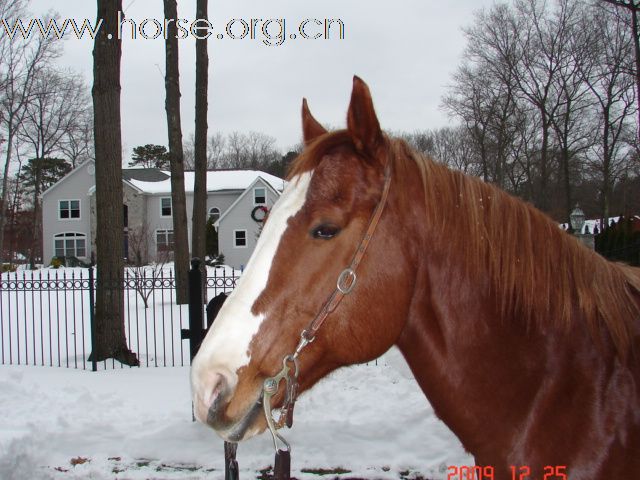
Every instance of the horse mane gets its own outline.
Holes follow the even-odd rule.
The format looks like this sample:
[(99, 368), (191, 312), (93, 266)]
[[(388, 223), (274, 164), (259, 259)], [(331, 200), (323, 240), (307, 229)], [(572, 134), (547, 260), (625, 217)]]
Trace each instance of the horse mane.
[[(498, 306), (504, 315), (511, 312), (540, 327), (554, 326), (569, 333), (578, 316), (583, 317), (595, 340), (603, 326), (609, 334), (620, 357), (625, 359), (631, 347), (635, 322), (640, 316), (640, 275), (636, 269), (608, 261), (594, 251), (585, 247), (574, 237), (565, 232), (547, 216), (529, 204), (481, 180), (450, 169), (415, 151), (404, 140), (385, 137), (387, 156), (392, 165), (393, 177), (392, 191), (405, 196), (408, 189), (393, 187), (419, 173), (424, 191), (424, 204), (431, 231), (430, 240), (439, 243), (451, 258), (462, 264), (471, 280), (490, 281)], [(322, 135), (308, 146), (292, 165), (289, 177), (314, 169), (328, 152), (336, 147), (353, 146), (349, 133), (344, 129)], [(403, 198), (407, 209), (415, 204), (416, 198)]]

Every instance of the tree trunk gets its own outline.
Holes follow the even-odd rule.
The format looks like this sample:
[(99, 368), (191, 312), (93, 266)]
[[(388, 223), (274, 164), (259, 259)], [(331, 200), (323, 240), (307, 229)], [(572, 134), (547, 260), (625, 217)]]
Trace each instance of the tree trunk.
[(42, 164), (36, 166), (33, 202), (34, 203), (33, 220), (33, 233), (32, 242), (29, 255), (30, 270), (35, 270), (36, 260), (39, 238), (39, 230), (40, 224), (39, 220), (40, 212), (40, 187), (42, 180)]
[(127, 348), (124, 320), (123, 271), (123, 234), (124, 228), (122, 204), (123, 200), (120, 98), (120, 77), (121, 41), (117, 39), (118, 23), (118, 14), (122, 9), (122, 0), (97, 0), (97, 19), (103, 19), (103, 27), (96, 38), (94, 48), (94, 82), (92, 91), (94, 110), (94, 119), (96, 198), (96, 232), (97, 278), (94, 337), (90, 359), (98, 361), (113, 358), (127, 365), (140, 365), (136, 355)]
[(635, 70), (636, 90), (636, 101), (638, 105), (638, 111), (637, 113), (638, 117), (637, 134), (638, 148), (640, 148), (640, 29), (638, 23), (638, 11), (640, 7), (633, 5), (631, 12), (632, 28), (634, 45), (635, 59), (635, 64), (636, 72)]
[(565, 203), (565, 216), (564, 220), (569, 224), (571, 213), (573, 209), (573, 194), (570, 171), (571, 153), (568, 147), (563, 147), (561, 153), (563, 184)]
[(179, 305), (188, 303), (188, 286), (189, 250), (187, 226), (186, 203), (184, 180), (184, 158), (182, 140), (180, 109), (179, 65), (177, 19), (177, 0), (164, 0), (164, 7), (165, 19), (173, 19), (174, 21), (168, 22), (167, 37), (165, 44), (166, 54), (166, 72), (165, 77), (166, 99), (165, 105), (167, 117), (172, 196), (172, 207), (174, 242), (174, 266), (176, 286), (176, 301)]
[[(207, 142), (208, 126), (207, 122), (208, 106), (208, 73), (209, 61), (207, 47), (207, 39), (196, 39), (196, 46), (195, 127), (194, 161), (195, 169), (194, 200), (192, 218), (192, 255), (203, 260), (206, 254), (206, 231), (207, 211), (206, 207), (207, 193)], [(197, 0), (196, 18), (200, 20), (208, 19), (208, 0)]]
[(548, 153), (549, 155), (549, 139), (550, 119), (549, 121), (544, 105), (539, 108), (542, 119), (542, 142), (540, 150), (539, 168), (540, 176), (540, 180), (538, 196), (537, 207), (544, 212), (548, 212), (549, 208), (548, 190), (549, 178), (550, 173), (549, 168)]
[(2, 190), (2, 197), (0, 201), (0, 267), (5, 260), (4, 255), (4, 241), (6, 225), (7, 204), (9, 196), (8, 191), (8, 187), (9, 171), (11, 159), (11, 154), (13, 146), (13, 136), (12, 132), (9, 132), (7, 142), (5, 164), (3, 173)]

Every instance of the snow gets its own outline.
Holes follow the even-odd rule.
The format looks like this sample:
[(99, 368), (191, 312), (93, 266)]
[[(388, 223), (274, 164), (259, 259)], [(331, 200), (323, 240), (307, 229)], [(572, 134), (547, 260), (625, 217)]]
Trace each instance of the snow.
[[(235, 190), (245, 190), (255, 181), (258, 176), (267, 182), (275, 189), (279, 191), (282, 190), (284, 181), (280, 178), (264, 172), (255, 170), (220, 170), (207, 172), (207, 190), (212, 191)], [(143, 192), (152, 194), (167, 193), (171, 192), (170, 177), (166, 180), (158, 182), (146, 182), (132, 179), (128, 181)], [(194, 172), (184, 172), (185, 191), (192, 194), (194, 190)]]
[[(223, 443), (211, 429), (192, 421), (189, 367), (156, 367), (171, 363), (164, 351), (141, 348), (142, 368), (104, 368), (100, 363), (98, 372), (82, 369), (88, 352), (69, 350), (68, 357), (49, 357), (45, 348), (45, 366), (0, 365), (0, 480), (101, 479), (222, 479), (224, 475)], [(376, 363), (340, 369), (302, 396), (296, 406), (294, 427), (282, 433), (292, 444), (292, 475), (298, 479), (345, 478), (405, 479), (419, 477), (438, 480), (447, 478), (447, 466), (473, 465), (473, 458), (466, 454), (456, 437), (436, 417), (399, 352), (393, 348)], [(10, 342), (24, 359), (34, 360), (30, 330), (59, 328), (48, 317), (31, 326), (31, 321), (9, 333), (7, 319), (34, 305), (13, 293), (0, 291), (2, 324), (0, 344)], [(171, 293), (155, 292), (149, 299), (154, 308), (170, 309), (163, 315), (148, 314), (133, 292), (130, 305), (138, 305), (142, 328), (162, 333), (157, 345), (164, 344), (164, 339), (178, 336), (186, 320), (183, 308), (171, 304)], [(273, 448), (270, 435), (266, 433), (238, 446), (241, 479), (254, 478), (273, 463)], [(2, 273), (2, 281), (45, 278), (57, 271), (44, 269), (38, 272)], [(72, 305), (78, 291), (68, 293), (67, 302), (53, 294), (54, 304)], [(302, 470), (329, 470), (342, 469), (349, 473), (324, 475)], [(176, 320), (165, 334), (158, 320)], [(187, 355), (188, 344), (184, 343), (177, 352), (179, 359)], [(228, 269), (209, 269), (227, 275), (238, 274)], [(85, 302), (76, 298), (75, 306), (86, 310)], [(66, 273), (80, 274), (82, 269), (66, 269)], [(63, 316), (73, 322), (75, 313)], [(58, 361), (72, 368), (57, 367)], [(7, 338), (21, 334), (21, 340)]]
[[(40, 479), (221, 479), (224, 475), (223, 443), (211, 429), (192, 421), (188, 367), (115, 369), (96, 372), (49, 367), (1, 366), (0, 371), (0, 403), (2, 410), (0, 437), (0, 478), (5, 480)], [(317, 474), (303, 473), (303, 469), (345, 469), (344, 477), (378, 478), (423, 477), (444, 480), (448, 465), (473, 465), (473, 459), (466, 454), (455, 437), (435, 416), (398, 352), (392, 349), (376, 364), (361, 365), (340, 369), (302, 396), (297, 405), (294, 426), (283, 433), (292, 445), (292, 475), (298, 478), (319, 478)], [(273, 463), (273, 449), (270, 436), (266, 433), (238, 446), (238, 458), (241, 478), (254, 478)]]

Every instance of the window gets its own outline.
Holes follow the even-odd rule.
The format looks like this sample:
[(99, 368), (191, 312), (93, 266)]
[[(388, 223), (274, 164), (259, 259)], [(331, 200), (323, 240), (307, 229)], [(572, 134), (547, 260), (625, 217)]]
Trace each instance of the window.
[(234, 247), (237, 248), (246, 248), (247, 246), (247, 231), (245, 230), (235, 230), (234, 233)]
[(214, 224), (220, 217), (220, 212), (219, 208), (215, 207), (214, 207), (209, 210), (209, 220), (211, 220)]
[(172, 205), (171, 198), (169, 197), (162, 197), (160, 200), (161, 204), (160, 209), (161, 207), (161, 216), (164, 217), (168, 217), (172, 216)]
[(174, 246), (173, 234), (173, 230), (156, 230), (156, 244), (158, 252), (167, 251), (172, 251)]
[(80, 219), (80, 200), (61, 200), (59, 203), (59, 219)]
[(254, 189), (254, 205), (265, 205), (266, 203), (266, 189), (262, 187), (258, 187)]
[(81, 233), (75, 233), (72, 232), (68, 233), (63, 233), (54, 235), (54, 253), (56, 257), (87, 257), (86, 244), (86, 235)]

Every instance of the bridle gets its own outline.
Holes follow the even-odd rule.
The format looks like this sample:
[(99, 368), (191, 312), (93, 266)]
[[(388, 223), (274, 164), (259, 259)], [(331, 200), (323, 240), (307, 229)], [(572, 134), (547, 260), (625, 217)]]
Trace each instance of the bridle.
[[(327, 318), (338, 306), (344, 297), (352, 292), (357, 282), (357, 269), (363, 258), (376, 230), (383, 212), (387, 203), (391, 182), (390, 161), (386, 163), (384, 184), (381, 197), (372, 214), (366, 231), (360, 242), (348, 267), (343, 270), (338, 277), (335, 288), (324, 303), (320, 310), (308, 325), (301, 333), (299, 342), (294, 352), (284, 357), (282, 363), (282, 368), (278, 374), (265, 380), (263, 384), (262, 403), (268, 428), (272, 436), (275, 453), (274, 476), (275, 480), (290, 480), (290, 457), (291, 447), (289, 442), (277, 431), (286, 426), (291, 429), (293, 422), (293, 413), (298, 391), (298, 377), (299, 369), (298, 358), (301, 352), (315, 340), (317, 333)], [(238, 480), (238, 465), (235, 459), (237, 444), (231, 444), (225, 441), (225, 480)], [(281, 382), (285, 381), (285, 399), (275, 419), (270, 400), (278, 393)]]

